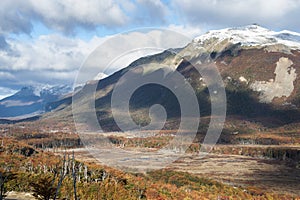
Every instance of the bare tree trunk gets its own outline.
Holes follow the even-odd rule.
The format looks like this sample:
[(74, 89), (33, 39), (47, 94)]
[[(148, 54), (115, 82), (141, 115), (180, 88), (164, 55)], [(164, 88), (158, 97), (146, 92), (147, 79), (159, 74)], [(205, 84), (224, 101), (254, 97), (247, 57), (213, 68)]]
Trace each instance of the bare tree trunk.
[(57, 197), (61, 186), (62, 184), (62, 182), (66, 175), (65, 167), (66, 161), (66, 151), (65, 151), (63, 159), (63, 162), (61, 172), (60, 179), (57, 186), (56, 192), (53, 199), (56, 200)]
[(6, 176), (0, 172), (0, 200), (2, 200), (4, 197), (4, 191), (5, 193), (4, 188), (5, 190), (4, 185), (6, 181)]
[[(54, 173), (53, 179), (51, 185), (51, 187), (54, 187), (56, 176), (57, 178), (58, 172), (58, 167), (57, 164), (53, 172), (51, 173)], [(55, 196), (54, 199), (56, 198)]]
[(3, 198), (4, 188), (4, 180), (1, 172), (0, 174), (0, 200), (4, 199)]
[(84, 176), (86, 183), (88, 179), (88, 173), (87, 175), (88, 170), (86, 164), (84, 167)]
[(80, 163), (78, 167), (78, 182), (82, 181), (81, 180), (81, 176), (80, 175), (82, 171), (82, 164)]
[(73, 150), (72, 161), (72, 172), (73, 180), (74, 194), (74, 199), (77, 200), (77, 195), (76, 184), (77, 178), (75, 166), (75, 157), (74, 152)]

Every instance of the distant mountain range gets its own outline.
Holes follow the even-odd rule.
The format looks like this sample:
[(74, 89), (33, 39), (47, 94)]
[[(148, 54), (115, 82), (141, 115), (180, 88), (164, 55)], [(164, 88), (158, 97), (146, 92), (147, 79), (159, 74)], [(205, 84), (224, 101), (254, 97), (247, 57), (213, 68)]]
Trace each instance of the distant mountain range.
[[(288, 31), (275, 32), (257, 25), (249, 25), (249, 26), (230, 28), (219, 30), (211, 31), (192, 40), (186, 47), (172, 51), (167, 50), (158, 54), (144, 57), (135, 61), (125, 68), (99, 81), (90, 81), (75, 94), (81, 106), (76, 106), (77, 112), (85, 112), (88, 102), (85, 95), (96, 85), (96, 100), (95, 105), (99, 122), (106, 131), (118, 131), (119, 129), (112, 116), (111, 99), (113, 89), (118, 80), (129, 70), (144, 65), (150, 66), (146, 74), (161, 73), (158, 64), (168, 65), (183, 75), (196, 92), (202, 117), (210, 116), (210, 97), (206, 83), (201, 76), (188, 60), (192, 59), (204, 62), (208, 60), (216, 65), (224, 82), (227, 99), (227, 123), (224, 128), (233, 129), (242, 125), (247, 121), (245, 129), (261, 129), (282, 126), (293, 123), (300, 123), (300, 34)], [(130, 101), (131, 114), (136, 123), (142, 126), (149, 123), (149, 106), (156, 104), (161, 104), (166, 108), (168, 120), (165, 129), (171, 129), (178, 128), (180, 113), (180, 107), (173, 94), (162, 87), (150, 84), (139, 89), (135, 92)], [(7, 99), (0, 101), (1, 106), (9, 105), (13, 107), (18, 101), (20, 110), (9, 115), (16, 115), (22, 113), (25, 109), (41, 111), (48, 101), (46, 108), (53, 111), (43, 115), (42, 120), (67, 120), (72, 121), (72, 96), (51, 98), (51, 102), (35, 95), (29, 88), (20, 91), (25, 101), (20, 102), (17, 94), (13, 96), (14, 101)], [(177, 57), (177, 52), (184, 57)], [(36, 105), (40, 109), (33, 109)], [(27, 102), (35, 102), (30, 104)]]
[(45, 112), (46, 106), (51, 102), (57, 101), (72, 91), (71, 87), (64, 85), (60, 85), (58, 86), (39, 86), (41, 87), (28, 86), (21, 88), (21, 90), (11, 96), (5, 98), (0, 101), (0, 118), (25, 118), (34, 116)]

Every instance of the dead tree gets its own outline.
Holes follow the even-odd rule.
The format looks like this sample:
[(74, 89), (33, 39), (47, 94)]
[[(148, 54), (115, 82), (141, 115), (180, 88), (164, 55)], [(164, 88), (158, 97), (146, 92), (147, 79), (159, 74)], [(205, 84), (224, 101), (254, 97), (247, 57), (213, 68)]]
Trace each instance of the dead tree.
[(59, 178), (58, 184), (56, 190), (56, 192), (53, 199), (56, 200), (57, 197), (61, 186), (64, 179), (67, 173), (67, 171), (65, 170), (67, 170), (65, 166), (67, 162), (66, 159), (66, 150), (64, 153), (62, 166), (61, 169), (60, 180)]
[(72, 161), (72, 171), (73, 181), (74, 195), (74, 199), (77, 200), (77, 194), (76, 185), (77, 177), (75, 163), (75, 157), (74, 152), (73, 150)]
[(86, 165), (84, 167), (84, 178), (86, 181), (87, 183), (88, 179), (88, 169)]

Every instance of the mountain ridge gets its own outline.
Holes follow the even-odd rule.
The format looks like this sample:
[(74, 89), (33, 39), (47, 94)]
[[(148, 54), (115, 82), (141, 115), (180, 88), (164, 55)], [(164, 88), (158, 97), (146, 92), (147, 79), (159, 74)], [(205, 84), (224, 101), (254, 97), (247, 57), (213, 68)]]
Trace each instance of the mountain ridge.
[(220, 41), (227, 39), (234, 44), (239, 43), (243, 46), (264, 46), (276, 44), (282, 44), (290, 47), (293, 49), (300, 49), (300, 33), (298, 33), (286, 30), (276, 32), (260, 26), (258, 25), (250, 25), (242, 27), (228, 28), (217, 30), (213, 30), (195, 38), (192, 42), (203, 45), (206, 40), (210, 40), (212, 38), (216, 38)]
[[(167, 50), (161, 53), (140, 58), (132, 63), (128, 66), (103, 79), (98, 82), (94, 80), (88, 83), (79, 91), (75, 93), (80, 100), (80, 106), (75, 106), (78, 112), (84, 112), (83, 108), (87, 103), (84, 97), (85, 92), (89, 93), (96, 83), (96, 113), (100, 124), (107, 131), (119, 131), (111, 112), (111, 95), (114, 86), (124, 73), (131, 69), (137, 68), (141, 65), (146, 65), (152, 69), (146, 69), (147, 73), (157, 73), (160, 67), (154, 67), (159, 64), (164, 64), (170, 66), (175, 70), (183, 75), (186, 79), (196, 91), (202, 117), (210, 116), (210, 98), (206, 83), (188, 60), (192, 58), (200, 61), (204, 59), (208, 62), (214, 63), (219, 71), (224, 82), (227, 98), (227, 112), (228, 120), (240, 123), (240, 119), (257, 123), (254, 127), (255, 130), (282, 126), (292, 123), (299, 123), (300, 116), (299, 112), (300, 104), (300, 79), (299, 75), (300, 67), (300, 52), (298, 48), (289, 46), (282, 44), (278, 40), (273, 43), (262, 43), (258, 45), (243, 45), (241, 41), (231, 40), (230, 42), (230, 37), (222, 40), (211, 37), (199, 42), (199, 36), (197, 40), (193, 40), (185, 47), (174, 52)], [(169, 109), (168, 114), (168, 121), (164, 129), (173, 129), (178, 127), (178, 118), (180, 113), (177, 110), (173, 98), (168, 92), (159, 87), (148, 86), (136, 92), (131, 101), (131, 116), (136, 123), (142, 126), (149, 124), (149, 106), (155, 104), (160, 104), (165, 105)], [(284, 79), (288, 80), (290, 76), (284, 76), (292, 71), (295, 72), (295, 80), (291, 81), (294, 87), (289, 96), (282, 95), (278, 97), (274, 96), (269, 102), (262, 102), (263, 91), (250, 86), (257, 82), (260, 87), (264, 84), (270, 85), (269, 82), (276, 80), (276, 65), (283, 57), (293, 63), (279, 72)], [(41, 120), (66, 120), (72, 122), (72, 96), (71, 96), (49, 104), (49, 108), (52, 112), (47, 113), (42, 116)], [(243, 28), (233, 28), (233, 31), (256, 31), (258, 35), (263, 35), (267, 29), (255, 25), (251, 25)], [(199, 128), (200, 133), (206, 130)], [(266, 91), (270, 91), (270, 87), (267, 87)], [(199, 127), (206, 127), (205, 124)], [(145, 98), (150, 100), (145, 102)], [(149, 98), (154, 95), (155, 98)], [(239, 126), (238, 123), (233, 126)]]
[(66, 94), (71, 92), (71, 88), (66, 85), (62, 85), (52, 86), (47, 85), (43, 86), (28, 86), (22, 87), (19, 91), (12, 95), (0, 100), (0, 118), (25, 118), (30, 117), (44, 113), (46, 104), (47, 104), (53, 101), (56, 101), (64, 97)]

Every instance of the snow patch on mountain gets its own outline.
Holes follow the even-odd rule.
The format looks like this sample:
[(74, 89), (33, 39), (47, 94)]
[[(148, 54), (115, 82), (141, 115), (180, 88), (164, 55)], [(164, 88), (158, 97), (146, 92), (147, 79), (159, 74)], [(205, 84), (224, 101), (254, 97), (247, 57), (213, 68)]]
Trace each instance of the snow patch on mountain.
[(33, 88), (33, 92), (35, 95), (40, 97), (46, 94), (49, 95), (51, 95), (60, 96), (60, 95), (69, 93), (73, 90), (72, 89), (70, 86), (66, 85), (50, 85), (46, 84), (48, 85), (43, 85), (29, 86)]
[(101, 80), (107, 77), (108, 77), (108, 75), (104, 73), (101, 72), (97, 74), (93, 79), (94, 80)]
[(278, 32), (272, 31), (257, 25), (251, 25), (247, 26), (234, 28), (229, 28), (218, 30), (214, 30), (210, 31), (205, 34), (195, 38), (192, 42), (200, 47), (201, 47), (208, 41), (215, 38), (219, 42), (226, 40), (234, 44), (241, 43), (242, 46), (265, 46), (277, 44), (282, 44), (287, 46), (293, 49), (300, 49), (300, 34), (292, 31), (285, 30)]

